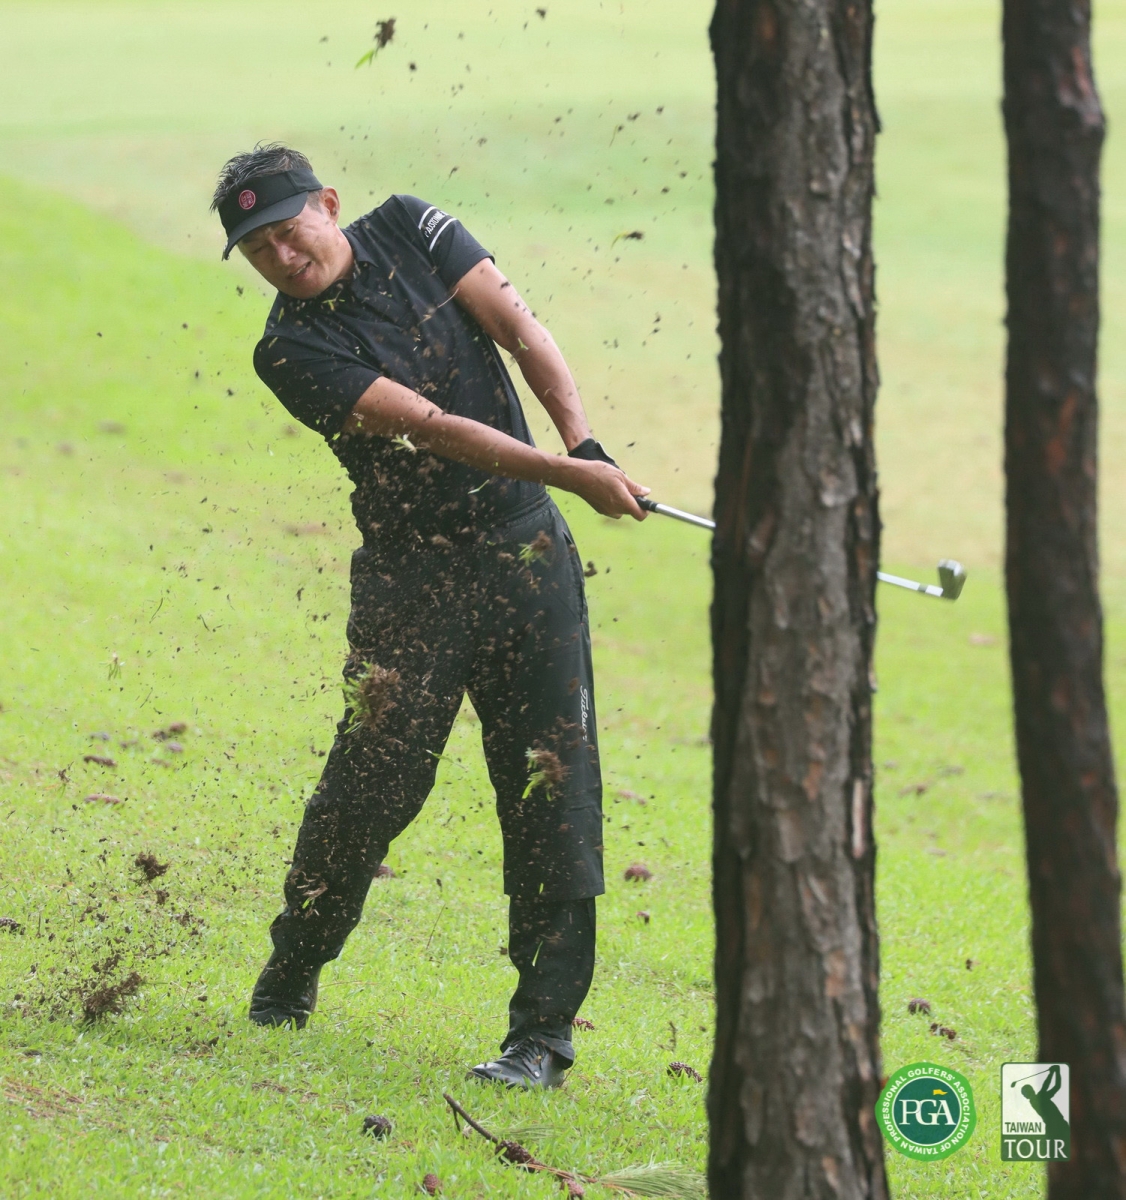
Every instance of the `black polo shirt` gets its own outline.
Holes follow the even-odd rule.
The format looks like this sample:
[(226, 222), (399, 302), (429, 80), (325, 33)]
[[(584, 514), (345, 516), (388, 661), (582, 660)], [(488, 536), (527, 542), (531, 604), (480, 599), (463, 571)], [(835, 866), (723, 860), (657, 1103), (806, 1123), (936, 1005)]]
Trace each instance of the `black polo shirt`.
[(375, 380), (385, 377), (413, 389), (445, 411), (496, 428), (529, 445), (533, 444), (514, 386), (492, 340), (450, 294), (453, 287), (476, 263), (491, 256), (456, 219), (415, 197), (398, 194), (344, 230), (355, 254), (355, 272), (312, 299), (300, 300), (278, 294), (253, 358), (257, 374), (295, 418), (322, 434), (353, 480), (352, 509), (366, 544), (439, 536), (455, 538), (493, 527), (533, 506), (545, 493), (540, 484), (497, 477), (388, 438), (341, 432), (356, 402)]

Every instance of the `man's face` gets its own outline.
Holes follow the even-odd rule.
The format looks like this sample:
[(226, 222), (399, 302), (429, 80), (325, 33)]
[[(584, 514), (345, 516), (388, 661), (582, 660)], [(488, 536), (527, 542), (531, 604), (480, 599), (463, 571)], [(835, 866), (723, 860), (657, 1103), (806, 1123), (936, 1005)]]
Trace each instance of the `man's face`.
[(341, 203), (334, 189), (325, 187), (320, 194), (320, 205), (312, 198), (296, 217), (261, 227), (242, 238), (238, 244), (240, 251), (256, 270), (275, 288), (286, 295), (303, 299), (318, 295), (333, 283), (349, 273), (353, 265), (351, 246), (336, 224)]

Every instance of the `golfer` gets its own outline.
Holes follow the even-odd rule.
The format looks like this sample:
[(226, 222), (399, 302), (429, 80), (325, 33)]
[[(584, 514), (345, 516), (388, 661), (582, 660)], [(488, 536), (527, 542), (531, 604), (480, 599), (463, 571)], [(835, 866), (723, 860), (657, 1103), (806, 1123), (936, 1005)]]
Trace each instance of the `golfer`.
[[(420, 812), (465, 692), (477, 711), (503, 838), (505, 892), (510, 898), (509, 957), (519, 976), (499, 1057), (472, 1068), (472, 1075), (517, 1086), (557, 1087), (574, 1060), (570, 1028), (591, 984), (595, 952), (595, 897), (603, 893), (601, 793), (590, 641), (581, 562), (571, 534), (543, 485), (572, 491), (605, 516), (645, 518), (635, 499), (649, 491), (628, 478), (594, 440), (573, 378), (557, 346), (483, 248), (454, 216), (411, 196), (397, 195), (341, 231), (337, 192), (320, 184), (304, 154), (272, 143), (230, 159), (220, 174), (213, 201), (227, 235), (224, 259), (235, 246), (278, 293), (254, 355), (255, 371), (293, 416), (323, 436), (354, 484), (351, 503), (363, 544), (353, 553), (344, 715), (301, 825), (285, 887), (285, 908), (270, 926), (274, 949), (253, 990), (249, 1018), (258, 1024), (303, 1026), (316, 1005), (318, 975), (358, 923), (370, 884), (394, 840)], [(566, 458), (536, 449), (497, 345), (511, 354), (569, 451)]]

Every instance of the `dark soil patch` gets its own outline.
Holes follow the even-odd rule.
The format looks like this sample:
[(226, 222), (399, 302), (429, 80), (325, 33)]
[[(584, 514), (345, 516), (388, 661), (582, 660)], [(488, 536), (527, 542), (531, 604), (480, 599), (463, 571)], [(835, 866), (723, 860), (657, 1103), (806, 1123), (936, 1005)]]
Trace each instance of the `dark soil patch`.
[(187, 910), (184, 912), (173, 916), (173, 919), (182, 926), (193, 936), (200, 936), (204, 927), (204, 920)]
[(150, 882), (164, 875), (170, 867), (170, 863), (160, 863), (154, 854), (146, 852), (139, 852), (136, 857), (134, 862), (144, 875), (146, 881)]
[(653, 874), (644, 863), (635, 862), (628, 867), (625, 871), (623, 877), (627, 881), (642, 882), (651, 881)]
[(396, 24), (396, 18), (393, 17), (388, 19), (378, 21), (377, 24), (375, 38), (377, 49), (381, 49), (392, 41), (394, 36)]
[[(125, 1009), (127, 1001), (136, 995), (144, 981), (137, 971), (132, 971), (115, 983), (102, 985), (80, 996), (85, 1019), (92, 1022), (109, 1015), (120, 1015)], [(105, 971), (112, 970), (117, 964), (110, 959), (103, 966)]]

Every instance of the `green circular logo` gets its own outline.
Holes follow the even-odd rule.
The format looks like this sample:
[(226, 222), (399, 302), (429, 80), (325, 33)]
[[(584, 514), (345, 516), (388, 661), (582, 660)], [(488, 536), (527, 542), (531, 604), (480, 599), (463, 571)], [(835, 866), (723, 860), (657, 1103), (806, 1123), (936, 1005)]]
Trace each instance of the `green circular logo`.
[(968, 1143), (977, 1121), (971, 1085), (962, 1074), (949, 1068), (923, 1062), (902, 1067), (890, 1077), (876, 1105), (876, 1117), (885, 1137), (901, 1153), (920, 1160), (945, 1158)]

